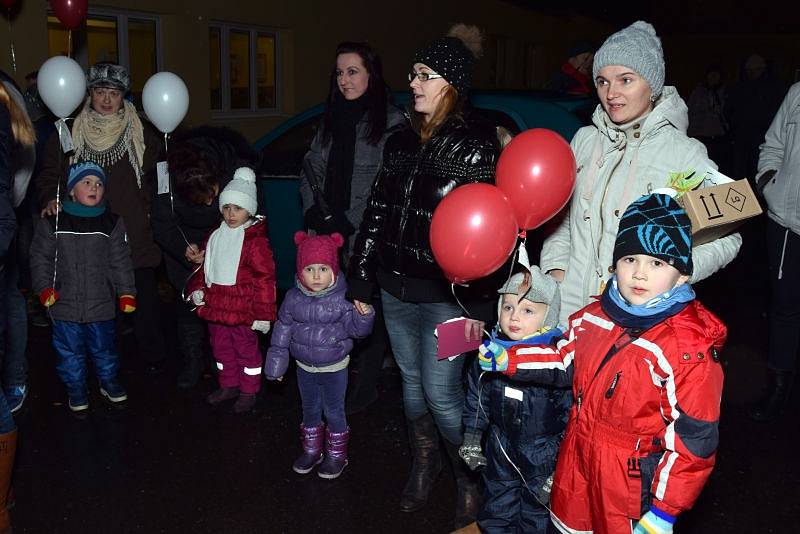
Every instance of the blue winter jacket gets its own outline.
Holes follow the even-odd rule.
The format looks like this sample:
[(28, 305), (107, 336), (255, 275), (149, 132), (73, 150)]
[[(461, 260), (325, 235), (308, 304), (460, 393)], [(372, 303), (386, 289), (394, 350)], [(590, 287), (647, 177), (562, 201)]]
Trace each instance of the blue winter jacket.
[[(484, 437), (487, 462), (483, 475), (492, 480), (506, 480), (517, 479), (518, 475), (501, 450), (500, 445), (521, 471), (529, 483), (540, 484), (553, 473), (558, 449), (572, 403), (572, 390), (517, 382), (500, 373), (485, 373), (480, 377), (482, 371), (476, 359), (468, 374), (468, 385), (463, 413), (463, 422), (466, 433), (484, 433), (486, 429), (491, 429)], [(562, 330), (554, 329), (541, 335), (516, 342), (498, 339), (493, 340), (507, 347), (514, 345), (550, 344), (562, 335)]]
[(341, 361), (348, 355), (353, 346), (353, 338), (363, 338), (370, 334), (375, 316), (374, 311), (367, 315), (361, 315), (354, 309), (354, 304), (345, 299), (346, 283), (344, 276), (338, 275), (333, 289), (318, 296), (306, 294), (297, 287), (289, 290), (281, 306), (272, 333), (271, 345), (267, 355), (264, 372), (266, 377), (272, 379), (279, 378), (285, 374), (288, 364), (289, 355), (308, 366), (322, 367), (331, 365)]

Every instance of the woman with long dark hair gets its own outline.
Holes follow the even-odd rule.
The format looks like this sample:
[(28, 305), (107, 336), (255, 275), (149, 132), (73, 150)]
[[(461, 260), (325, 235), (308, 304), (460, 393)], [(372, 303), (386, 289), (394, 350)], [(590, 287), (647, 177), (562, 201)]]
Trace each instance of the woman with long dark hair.
[(442, 467), (439, 445), (441, 435), (452, 464), (457, 483), (456, 528), (474, 521), (478, 505), (477, 484), (457, 453), (463, 439), (461, 417), (464, 401), (463, 358), (436, 360), (435, 325), (464, 314), (451, 293), (450, 285), (433, 256), (429, 236), (432, 214), (441, 200), (456, 187), (473, 182), (494, 182), (496, 163), (500, 148), (495, 127), (476, 120), (466, 107), (475, 60), (480, 51), (481, 35), (477, 28), (459, 24), (448, 34), (416, 52), (409, 76), (412, 95), (412, 124), (398, 130), (387, 140), (382, 167), (374, 185), (350, 262), (350, 293), (358, 306), (370, 301), (374, 287), (379, 287), (392, 349), (403, 379), (403, 397), (413, 458), (412, 470), (400, 500), (401, 511), (412, 512), (422, 508)]
[(321, 233), (339, 232), (353, 242), (365, 208), (368, 195), (382, 160), (383, 147), (390, 130), (405, 122), (402, 112), (389, 103), (388, 89), (384, 81), (380, 57), (367, 43), (344, 42), (337, 45), (323, 120), (304, 160), (300, 186), (306, 223), (308, 227)]
[[(384, 145), (391, 131), (406, 122), (402, 112), (390, 103), (388, 89), (384, 81), (380, 57), (367, 43), (353, 42), (342, 42), (336, 48), (323, 121), (305, 157), (300, 185), (306, 224), (309, 229), (321, 234), (341, 233), (346, 240), (340, 252), (345, 266), (355, 238), (355, 231), (360, 225), (370, 191), (382, 161)], [(379, 298), (376, 292), (374, 302), (377, 313), (373, 335), (357, 344), (354, 354), (358, 362), (357, 379), (350, 388), (347, 400), (347, 412), (351, 414), (361, 410), (377, 399), (376, 385), (388, 343)]]

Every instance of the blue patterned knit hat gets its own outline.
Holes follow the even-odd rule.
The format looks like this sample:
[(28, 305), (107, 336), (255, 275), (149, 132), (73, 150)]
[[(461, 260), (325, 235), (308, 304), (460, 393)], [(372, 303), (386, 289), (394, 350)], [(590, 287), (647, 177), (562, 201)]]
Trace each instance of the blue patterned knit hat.
[(103, 169), (95, 163), (91, 161), (84, 161), (70, 165), (67, 186), (67, 192), (72, 191), (73, 187), (83, 178), (87, 176), (97, 176), (105, 186), (107, 178)]
[(681, 274), (690, 275), (693, 269), (692, 252), (691, 222), (685, 211), (670, 195), (654, 193), (639, 198), (626, 209), (620, 221), (613, 254), (613, 266), (622, 257), (635, 254), (644, 254), (661, 259), (678, 270)]

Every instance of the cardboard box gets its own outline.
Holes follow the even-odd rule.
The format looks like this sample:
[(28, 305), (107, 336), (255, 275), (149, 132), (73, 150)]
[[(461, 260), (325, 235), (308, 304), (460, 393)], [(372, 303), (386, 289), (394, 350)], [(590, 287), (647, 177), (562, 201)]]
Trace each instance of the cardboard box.
[(748, 219), (760, 215), (762, 210), (757, 198), (746, 178), (710, 187), (692, 190), (679, 197), (679, 201), (687, 212), (692, 224), (693, 246), (703, 244), (733, 232), (736, 228)]

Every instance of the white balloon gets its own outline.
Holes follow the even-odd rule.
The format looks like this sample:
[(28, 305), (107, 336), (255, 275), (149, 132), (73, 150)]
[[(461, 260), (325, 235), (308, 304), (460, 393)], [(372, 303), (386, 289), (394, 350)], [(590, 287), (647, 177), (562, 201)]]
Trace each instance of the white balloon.
[(144, 86), (142, 96), (142, 101), (145, 113), (151, 122), (163, 133), (170, 133), (177, 127), (186, 115), (189, 104), (189, 95), (187, 87), (181, 78), (172, 72), (159, 72), (150, 77)]
[(55, 115), (62, 119), (68, 117), (84, 100), (86, 96), (86, 76), (83, 70), (77, 62), (67, 56), (54, 56), (45, 61), (38, 72), (37, 82), (39, 94), (44, 102)]

